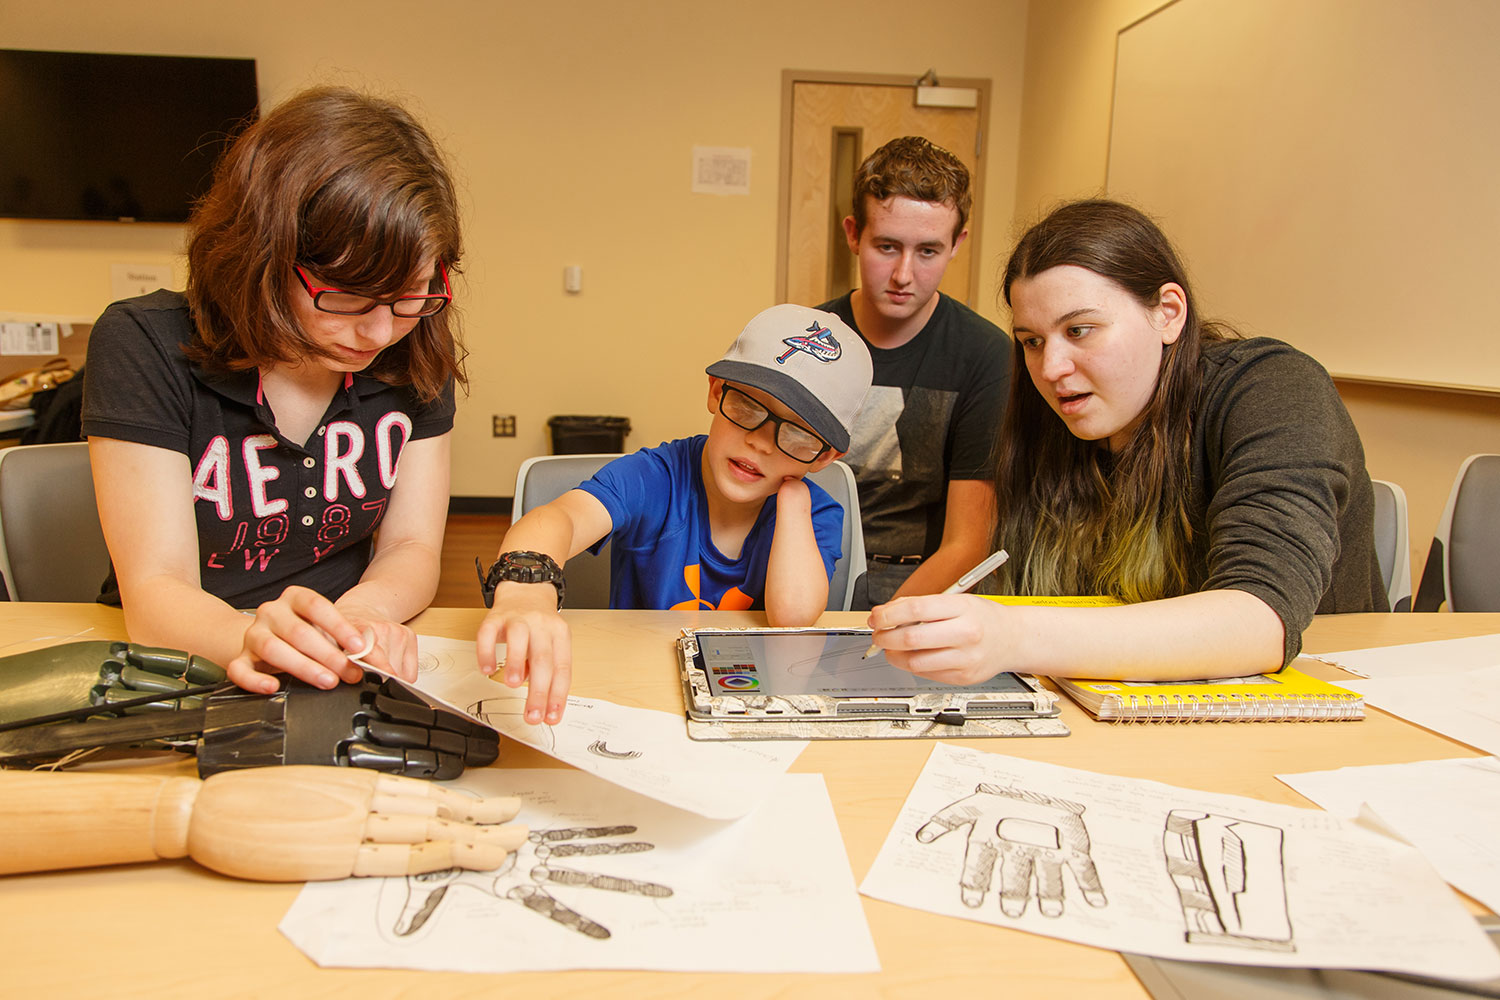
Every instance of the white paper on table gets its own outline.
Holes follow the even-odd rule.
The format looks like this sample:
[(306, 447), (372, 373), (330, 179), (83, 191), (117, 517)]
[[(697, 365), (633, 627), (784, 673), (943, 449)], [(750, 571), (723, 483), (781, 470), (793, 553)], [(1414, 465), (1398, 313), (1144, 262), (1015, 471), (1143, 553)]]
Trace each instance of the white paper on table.
[(1490, 753), (1500, 753), (1500, 667), (1490, 667), (1429, 679), (1410, 677), (1384, 677), (1338, 681), (1339, 686), (1362, 694), (1367, 704)]
[(1361, 677), (1376, 678), (1453, 674), (1500, 665), (1500, 634), (1479, 636), (1320, 654), (1302, 654), (1312, 659), (1340, 667)]
[(860, 890), (865, 894), (907, 906), (1113, 949), (1176, 959), (1294, 967), (1367, 968), (1460, 978), (1500, 976), (1500, 957), (1465, 909), (1415, 850), (1322, 812), (1066, 768), (941, 744), (935, 747)]
[[(519, 795), (523, 804), (518, 821), (531, 825), (532, 837), (497, 873), (457, 871), (387, 879), (361, 878), (307, 885), (279, 925), (283, 934), (319, 965), (489, 972), (594, 969), (742, 972), (876, 972), (879, 964), (821, 774), (779, 775), (771, 796), (747, 817), (731, 822), (710, 820), (660, 804), (574, 770), (474, 769), (454, 783), (483, 795)], [(592, 846), (597, 853), (568, 855), (573, 846)]]
[(419, 635), (419, 674), (415, 688), (425, 695), (517, 741), (612, 782), (658, 800), (711, 818), (726, 819), (745, 815), (758, 804), (807, 745), (805, 741), (703, 743), (688, 739), (684, 717), (658, 711), (625, 707), (601, 700), (570, 696), (562, 721), (552, 726), (527, 724), (522, 717), (526, 689), (513, 689), (478, 672), (474, 642)]
[(1345, 818), (1358, 817), (1365, 808), (1385, 826), (1420, 850), (1441, 876), (1458, 889), (1500, 913), (1500, 843), (1494, 831), (1500, 830), (1500, 759), (1489, 757), (1439, 760), (1399, 764), (1360, 766), (1276, 776), (1285, 784), (1332, 813)]

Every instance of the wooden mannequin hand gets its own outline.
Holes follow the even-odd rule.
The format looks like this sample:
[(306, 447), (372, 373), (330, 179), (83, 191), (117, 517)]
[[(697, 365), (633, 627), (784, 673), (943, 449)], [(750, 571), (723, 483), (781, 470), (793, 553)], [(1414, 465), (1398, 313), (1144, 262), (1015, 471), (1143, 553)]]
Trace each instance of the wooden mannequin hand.
[(206, 779), (88, 773), (0, 772), (0, 841), (8, 847), (0, 856), (0, 874), (188, 857), (226, 875), (263, 881), (328, 880), (351, 876), (416, 874), (454, 867), (493, 870), (527, 838), (525, 826), (505, 823), (519, 812), (518, 799), (476, 798), (420, 780), (352, 768), (291, 766), (228, 771)]

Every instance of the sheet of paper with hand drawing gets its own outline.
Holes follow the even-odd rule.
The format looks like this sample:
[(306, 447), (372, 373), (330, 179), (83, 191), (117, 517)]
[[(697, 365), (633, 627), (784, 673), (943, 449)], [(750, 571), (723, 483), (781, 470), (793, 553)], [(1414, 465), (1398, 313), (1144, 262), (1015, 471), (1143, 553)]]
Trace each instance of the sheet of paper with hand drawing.
[(484, 795), (517, 795), (524, 803), (517, 821), (530, 825), (530, 840), (496, 872), (449, 871), (401, 878), (348, 880), (307, 885), (279, 925), (283, 934), (319, 965), (487, 972), (593, 969), (741, 972), (875, 972), (880, 967), (821, 774), (778, 775), (771, 796), (749, 815), (734, 822), (707, 820), (568, 769), (518, 770), (471, 769), (454, 784)]
[(1493, 910), (1500, 911), (1500, 809), (1500, 758), (1473, 757), (1397, 764), (1362, 766), (1276, 776), (1279, 780), (1332, 813), (1345, 818), (1370, 816), (1421, 851), (1445, 880)]
[(688, 739), (684, 716), (627, 707), (600, 700), (570, 696), (562, 721), (554, 726), (527, 724), (522, 717), (526, 689), (512, 689), (479, 673), (474, 642), (419, 635), (419, 677), (415, 687), (425, 695), (496, 730), (506, 736), (602, 778), (658, 800), (714, 819), (742, 817), (756, 806), (807, 745), (805, 741), (765, 743), (705, 743)]
[(1500, 957), (1462, 905), (1415, 849), (1322, 812), (1099, 774), (940, 744), (935, 747), (860, 890), (867, 895), (912, 907), (1108, 948), (1166, 958), (1278, 966), (1377, 969), (1462, 978), (1500, 976)]

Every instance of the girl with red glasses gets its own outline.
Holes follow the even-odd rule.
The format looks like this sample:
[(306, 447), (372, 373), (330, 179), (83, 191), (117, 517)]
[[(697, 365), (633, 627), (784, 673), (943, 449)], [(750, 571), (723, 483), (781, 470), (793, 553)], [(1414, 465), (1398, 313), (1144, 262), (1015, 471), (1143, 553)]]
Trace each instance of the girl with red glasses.
[(460, 265), (461, 239), (453, 183), (439, 151), (423, 127), (398, 105), (340, 88), (299, 93), (245, 129), (216, 168), (214, 184), (190, 220), (186, 293), (163, 290), (111, 305), (91, 332), (83, 420), (113, 572), (100, 599), (122, 603), (132, 640), (189, 650), (227, 665), (231, 678), (250, 691), (274, 692), (281, 671), (326, 688), (363, 673), (346, 655), (370, 647), (363, 660), (409, 678), (416, 676), (415, 635), (402, 623), (427, 606), (436, 590), (447, 502), (455, 385), (465, 380), (449, 281)]

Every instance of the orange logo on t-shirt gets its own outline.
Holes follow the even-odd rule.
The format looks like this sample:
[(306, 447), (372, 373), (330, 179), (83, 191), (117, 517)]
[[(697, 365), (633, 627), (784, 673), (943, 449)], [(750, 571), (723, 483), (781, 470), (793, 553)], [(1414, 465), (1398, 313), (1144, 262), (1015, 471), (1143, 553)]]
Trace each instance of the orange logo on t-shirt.
[(730, 588), (723, 596), (718, 606), (702, 598), (700, 594), (700, 564), (684, 567), (684, 580), (693, 598), (674, 605), (669, 610), (749, 610), (754, 600), (737, 587)]

